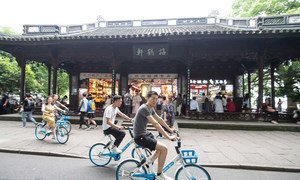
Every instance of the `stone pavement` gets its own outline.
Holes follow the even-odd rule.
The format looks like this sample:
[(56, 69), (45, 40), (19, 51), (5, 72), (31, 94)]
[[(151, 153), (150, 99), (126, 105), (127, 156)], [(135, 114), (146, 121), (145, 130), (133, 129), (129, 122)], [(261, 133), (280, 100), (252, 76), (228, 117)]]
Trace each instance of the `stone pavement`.
[[(198, 163), (205, 166), (220, 167), (272, 170), (287, 171), (293, 171), (300, 172), (300, 132), (266, 131), (253, 131), (231, 130), (215, 130), (193, 129), (179, 128), (182, 139), (182, 149), (195, 149), (199, 157)], [(34, 135), (34, 125), (29, 121), (26, 128), (21, 128), (21, 119), (19, 122), (13, 121), (2, 121), (0, 123), (0, 151), (5, 152), (10, 152), (64, 156), (88, 158), (89, 149), (93, 144), (98, 142), (107, 141), (102, 132), (101, 127), (87, 131), (78, 129), (78, 125), (72, 125), (72, 131), (68, 142), (63, 145), (59, 144), (54, 140), (49, 137), (42, 141), (37, 140)], [(175, 155), (174, 143), (165, 139), (158, 139), (168, 145), (170, 152), (168, 155), (168, 161)], [(122, 159), (130, 157), (131, 147), (122, 155)], [(128, 132), (125, 138), (121, 145), (121, 148), (130, 138)], [(158, 132), (152, 132), (156, 135)]]

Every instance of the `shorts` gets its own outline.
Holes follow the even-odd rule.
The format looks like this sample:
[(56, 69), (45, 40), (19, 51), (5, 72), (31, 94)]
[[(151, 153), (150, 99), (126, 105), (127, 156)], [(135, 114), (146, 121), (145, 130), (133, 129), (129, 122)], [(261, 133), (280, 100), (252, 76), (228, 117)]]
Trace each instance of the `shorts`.
[(95, 118), (95, 117), (94, 113), (88, 113), (87, 116), (89, 118)]
[(135, 143), (145, 148), (147, 148), (151, 151), (154, 151), (156, 149), (157, 141), (154, 137), (154, 135), (153, 134), (149, 132), (149, 133), (145, 135), (139, 136), (136, 138), (134, 138)]

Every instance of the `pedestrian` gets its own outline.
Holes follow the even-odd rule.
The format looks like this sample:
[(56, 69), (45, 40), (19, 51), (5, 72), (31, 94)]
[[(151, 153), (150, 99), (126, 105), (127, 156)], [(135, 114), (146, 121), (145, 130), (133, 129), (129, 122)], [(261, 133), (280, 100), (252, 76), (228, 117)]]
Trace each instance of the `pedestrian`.
[(223, 102), (222, 98), (221, 93), (217, 93), (219, 94), (215, 97), (214, 102), (214, 108), (216, 113), (224, 113)]
[(278, 104), (278, 109), (277, 107), (278, 111), (278, 112), (282, 112), (282, 105), (283, 101), (282, 103), (281, 99), (279, 99)]
[(22, 123), (23, 123), (22, 127), (26, 127), (26, 121), (27, 117), (36, 125), (37, 123), (35, 119), (33, 118), (32, 114), (34, 110), (35, 106), (34, 102), (30, 93), (26, 93), (25, 98), (22, 104), (23, 105), (22, 118)]
[(109, 94), (106, 98), (106, 99), (103, 109), (104, 109), (110, 105), (111, 105), (111, 97)]
[[(161, 117), (170, 128), (173, 129), (174, 123), (175, 109), (172, 98), (170, 96), (167, 101), (165, 97), (163, 98), (165, 98), (164, 103), (162, 107), (162, 110)], [(164, 126), (163, 129), (167, 132), (172, 133), (170, 132), (169, 132)], [(159, 131), (159, 137), (163, 138), (162, 137), (162, 135)]]
[(130, 93), (129, 92), (128, 90), (124, 96), (124, 101), (125, 109), (125, 113), (129, 118), (131, 114), (131, 107), (132, 97)]
[(9, 99), (8, 95), (4, 93), (2, 96), (2, 98), (0, 102), (0, 114), (7, 114), (9, 107)]
[(177, 98), (176, 99), (176, 107), (178, 114), (176, 115), (181, 116), (182, 103), (183, 101), (181, 95), (182, 94), (178, 94)]
[(262, 104), (262, 108), (263, 112), (267, 113), (265, 114), (270, 114), (271, 118), (271, 123), (276, 124), (278, 124), (279, 114), (278, 116), (278, 111), (275, 110), (271, 105), (270, 99), (266, 98), (268, 99), (265, 99), (265, 103)]
[(250, 102), (250, 96), (247, 92), (247, 95), (246, 93), (243, 99), (242, 109), (242, 113), (251, 113)]
[(82, 94), (83, 97), (80, 102), (79, 109), (80, 120), (79, 120), (80, 122), (79, 129), (81, 129), (83, 124), (85, 124), (87, 127), (87, 129), (90, 129), (90, 127), (85, 120), (85, 118), (87, 115), (87, 111), (88, 101), (86, 97), (88, 95), (85, 93)]
[(118, 154), (122, 152), (122, 150), (118, 149), (118, 147), (121, 143), (126, 134), (123, 130), (124, 128), (125, 127), (121, 126), (115, 124), (115, 119), (117, 114), (119, 115), (126, 120), (132, 122), (132, 119), (120, 111), (119, 108), (121, 106), (122, 102), (122, 96), (118, 95), (116, 95), (112, 97), (113, 103), (107, 107), (106, 108), (103, 115), (103, 119), (102, 124), (103, 130), (105, 135), (109, 135), (110, 134), (115, 137), (116, 141), (115, 139), (114, 144), (111, 151)]
[(94, 127), (97, 128), (97, 124), (94, 119), (95, 117), (96, 106), (93, 98), (91, 94), (89, 94), (88, 97), (87, 115), (88, 119), (88, 125), (94, 124), (92, 125), (96, 126)]
[(132, 103), (133, 110), (132, 111), (133, 114), (136, 114), (140, 106), (140, 104), (142, 100), (142, 99), (139, 94), (139, 90), (136, 90), (135, 95), (133, 98)]
[(227, 99), (226, 110), (229, 112), (235, 112), (236, 111), (236, 107), (234, 103), (231, 98), (229, 98)]

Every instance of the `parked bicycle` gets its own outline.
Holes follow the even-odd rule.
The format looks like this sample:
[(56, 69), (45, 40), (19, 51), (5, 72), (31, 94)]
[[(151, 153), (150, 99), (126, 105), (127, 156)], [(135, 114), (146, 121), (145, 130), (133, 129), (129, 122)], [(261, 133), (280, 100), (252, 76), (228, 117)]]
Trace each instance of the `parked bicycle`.
[(68, 141), (69, 137), (69, 132), (65, 126), (66, 125), (64, 120), (57, 120), (54, 128), (53, 132), (47, 132), (46, 126), (47, 122), (43, 121), (42, 122), (37, 124), (35, 130), (35, 135), (38, 140), (43, 140), (48, 136), (49, 136), (53, 133), (57, 134), (56, 135), (56, 139), (60, 144), (64, 144)]
[[(163, 169), (163, 173), (167, 172), (172, 166), (178, 163), (180, 164), (179, 168), (175, 171), (175, 180), (184, 180), (186, 179), (191, 180), (195, 180), (199, 179), (204, 180), (211, 180), (209, 173), (201, 166), (197, 164), (198, 156), (194, 150), (181, 150), (181, 142), (180, 137), (177, 131), (177, 145), (175, 147), (177, 154)], [(151, 157), (147, 155), (140, 161), (136, 159), (127, 159), (121, 162), (118, 166), (116, 172), (116, 176), (117, 180), (126, 179), (142, 179), (153, 180), (156, 178), (156, 174), (153, 169), (153, 165), (151, 162)]]
[(113, 158), (116, 162), (117, 161), (121, 159), (121, 154), (126, 151), (131, 144), (134, 144), (134, 147), (131, 152), (131, 156), (134, 158), (142, 159), (146, 155), (151, 155), (151, 151), (149, 149), (145, 149), (145, 155), (142, 154), (142, 148), (141, 147), (134, 143), (133, 134), (131, 129), (127, 127), (124, 129), (128, 129), (131, 139), (122, 149), (122, 153), (118, 154), (114, 153), (111, 152), (114, 142), (114, 138), (110, 135), (105, 135), (109, 137), (109, 142), (105, 143), (97, 143), (92, 146), (89, 151), (89, 158), (92, 163), (97, 166), (103, 167), (110, 163), (110, 162)]

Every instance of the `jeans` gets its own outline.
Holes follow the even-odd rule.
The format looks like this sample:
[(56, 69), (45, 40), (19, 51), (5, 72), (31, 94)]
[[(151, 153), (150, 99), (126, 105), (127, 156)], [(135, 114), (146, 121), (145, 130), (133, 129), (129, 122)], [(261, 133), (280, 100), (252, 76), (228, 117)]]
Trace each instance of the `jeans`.
[(35, 124), (37, 124), (36, 120), (32, 117), (32, 111), (23, 111), (22, 113), (22, 117), (23, 127), (26, 127), (26, 120), (28, 116), (30, 120)]

